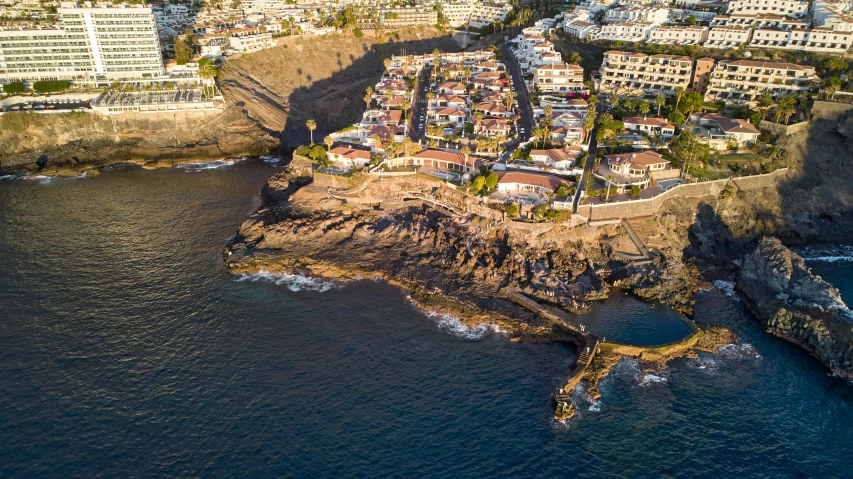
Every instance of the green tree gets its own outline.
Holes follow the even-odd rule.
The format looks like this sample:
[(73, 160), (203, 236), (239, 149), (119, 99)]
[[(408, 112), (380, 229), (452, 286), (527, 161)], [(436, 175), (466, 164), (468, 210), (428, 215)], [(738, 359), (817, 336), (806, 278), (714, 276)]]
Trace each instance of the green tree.
[(696, 24), (697, 20), (695, 16), (693, 15), (691, 15), (687, 17), (686, 22), (687, 24), (692, 26)]
[(629, 191), (629, 195), (632, 197), (638, 197), (641, 191), (641, 187), (638, 185), (632, 185)]
[(506, 213), (508, 217), (515, 217), (517, 216), (519, 212), (518, 207), (515, 203), (510, 203), (506, 208)]
[(474, 178), (469, 188), (472, 194), (476, 195), (483, 189), (485, 182), (485, 178), (481, 175), (479, 175)]
[(823, 87), (830, 99), (834, 99), (834, 95), (841, 89), (842, 85), (841, 81), (836, 77), (832, 77), (827, 79), (823, 81)]
[(685, 119), (684, 114), (677, 110), (673, 110), (668, 117), (669, 121), (674, 124), (674, 125), (679, 126), (684, 123)]
[(654, 101), (657, 108), (657, 116), (660, 117), (660, 108), (666, 104), (666, 99), (664, 95), (660, 94), (659, 94), (655, 97)]
[(650, 110), (650, 106), (649, 102), (644, 100), (639, 105), (639, 111), (643, 116), (645, 118)]
[(756, 107), (761, 114), (764, 119), (768, 110), (774, 105), (774, 99), (772, 95), (768, 92), (764, 90), (756, 99)]
[(353, 29), (353, 33), (356, 38), (360, 38), (364, 37), (364, 33), (363, 32), (360, 28), (357, 27)]
[(15, 81), (7, 84), (3, 86), (3, 92), (9, 95), (17, 95), (25, 92), (27, 89), (24, 83), (19, 81)]
[(493, 172), (486, 177), (485, 182), (484, 182), (486, 187), (490, 190), (494, 190), (496, 187), (499, 180), (499, 178), (497, 174)]
[(178, 65), (184, 65), (193, 59), (193, 53), (192, 40), (191, 35), (183, 35), (176, 38), (174, 47), (175, 53), (175, 60)]
[(32, 88), (35, 93), (53, 93), (63, 91), (68, 89), (71, 85), (70, 81), (66, 80), (53, 80), (51, 81), (40, 81), (33, 83)]
[(679, 86), (675, 88), (674, 94), (676, 101), (675, 105), (675, 109), (678, 109), (679, 104), (682, 99), (683, 99), (685, 92), (684, 88)]

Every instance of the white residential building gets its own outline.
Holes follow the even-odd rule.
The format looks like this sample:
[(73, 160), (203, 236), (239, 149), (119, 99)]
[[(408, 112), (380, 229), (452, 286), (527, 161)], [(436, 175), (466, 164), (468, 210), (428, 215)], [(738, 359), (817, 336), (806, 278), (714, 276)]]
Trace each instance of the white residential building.
[(755, 29), (750, 46), (761, 48), (773, 48), (843, 54), (853, 45), (853, 32), (836, 31), (826, 27), (816, 27), (812, 29), (785, 30), (775, 29)]
[(552, 65), (544, 65), (536, 67), (533, 71), (534, 75), (533, 82), (534, 87), (543, 92), (585, 92), (587, 89), (583, 83), (583, 68), (577, 65), (559, 64)]
[(752, 30), (746, 26), (719, 26), (711, 28), (708, 34), (708, 40), (702, 45), (707, 48), (717, 48), (721, 49), (736, 48), (749, 42), (751, 38)]
[(731, 0), (729, 3), (729, 12), (743, 14), (773, 14), (801, 18), (807, 14), (809, 7), (809, 3), (804, 0)]
[(691, 57), (659, 54), (655, 55), (617, 51), (609, 51), (604, 54), (604, 60), (600, 71), (601, 75), (599, 90), (603, 92), (632, 93), (640, 93), (651, 94), (655, 93), (672, 94), (676, 87), (687, 88), (691, 80), (694, 61)]
[(653, 29), (659, 25), (648, 22), (637, 22), (633, 23), (622, 22), (602, 25), (599, 31), (588, 35), (589, 38), (595, 40), (603, 40), (633, 42), (640, 42), (648, 40)]
[(604, 21), (608, 23), (627, 22), (648, 22), (662, 24), (668, 21), (670, 17), (670, 10), (665, 8), (632, 6), (626, 7), (619, 7), (608, 10), (605, 15)]
[(114, 80), (160, 77), (165, 74), (155, 16), (150, 6), (138, 5), (107, 5), (95, 7), (88, 3), (76, 3), (66, 2), (57, 10), (60, 15), (57, 27), (48, 29), (0, 30), (0, 82), (66, 79), (86, 83), (105, 85)]
[(721, 61), (717, 63), (711, 73), (708, 89), (705, 98), (710, 101), (721, 100), (749, 103), (761, 93), (766, 91), (777, 97), (790, 93), (811, 90), (821, 80), (816, 75), (814, 67), (787, 63), (781, 63), (745, 60), (737, 61)]
[(648, 43), (667, 45), (695, 45), (704, 43), (707, 39), (709, 30), (708, 27), (700, 26), (660, 26), (652, 29)]

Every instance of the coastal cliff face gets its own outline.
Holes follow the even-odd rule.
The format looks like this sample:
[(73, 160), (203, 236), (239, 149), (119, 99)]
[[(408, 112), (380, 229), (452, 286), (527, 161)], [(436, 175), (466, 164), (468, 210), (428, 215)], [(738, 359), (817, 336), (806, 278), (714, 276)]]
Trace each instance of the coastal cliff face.
[(73, 175), (105, 164), (132, 161), (151, 166), (166, 166), (182, 161), (220, 159), (230, 157), (262, 155), (271, 151), (278, 143), (237, 107), (230, 107), (220, 112), (201, 114), (196, 113), (168, 115), (131, 114), (108, 116), (86, 113), (43, 114), (20, 112), (8, 112), (0, 117), (0, 165), (4, 174), (21, 171)]
[(801, 257), (782, 245), (778, 239), (764, 238), (753, 252), (745, 256), (738, 276), (737, 289), (744, 301), (770, 333), (794, 342), (812, 353), (829, 366), (836, 375), (849, 378), (853, 377), (853, 314), (842, 300), (838, 290), (818, 276), (813, 274)]

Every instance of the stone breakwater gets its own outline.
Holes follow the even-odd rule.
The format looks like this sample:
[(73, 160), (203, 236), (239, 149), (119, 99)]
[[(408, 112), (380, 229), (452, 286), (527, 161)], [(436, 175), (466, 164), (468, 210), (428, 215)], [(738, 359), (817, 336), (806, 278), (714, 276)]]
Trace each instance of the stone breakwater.
[(745, 256), (740, 270), (736, 287), (741, 298), (769, 332), (799, 345), (820, 359), (839, 377), (853, 378), (853, 314), (842, 300), (838, 290), (811, 271), (800, 256), (783, 246), (778, 239), (763, 238), (753, 252)]

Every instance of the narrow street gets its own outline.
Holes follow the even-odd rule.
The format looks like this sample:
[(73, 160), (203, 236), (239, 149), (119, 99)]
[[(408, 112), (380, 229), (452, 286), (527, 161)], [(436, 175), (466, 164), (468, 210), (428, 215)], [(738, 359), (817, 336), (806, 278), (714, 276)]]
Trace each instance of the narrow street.
[(430, 86), (430, 68), (423, 68), (419, 74), (412, 101), (412, 105), (408, 128), (409, 137), (415, 142), (419, 142), (426, 139), (426, 117), (428, 108), (428, 100), (426, 96)]
[[(517, 137), (506, 145), (506, 151), (511, 154), (518, 146), (522, 142), (529, 140), (531, 135), (531, 131), (534, 123), (533, 118), (533, 110), (530, 101), (528, 92), (519, 66), (508, 44), (505, 43), (500, 46), (504, 63), (511, 77), (514, 89), (516, 93), (516, 100), (519, 106), (520, 114), (520, 118), (517, 124)], [(524, 133), (520, 133), (523, 129)]]

